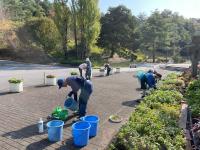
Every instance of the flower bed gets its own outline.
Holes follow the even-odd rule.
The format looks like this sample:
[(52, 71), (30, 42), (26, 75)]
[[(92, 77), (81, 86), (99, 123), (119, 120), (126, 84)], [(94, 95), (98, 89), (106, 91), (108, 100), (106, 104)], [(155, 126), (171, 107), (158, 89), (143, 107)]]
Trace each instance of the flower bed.
[[(160, 89), (152, 91), (136, 109), (132, 114), (127, 124), (124, 125), (113, 141), (109, 148), (111, 150), (121, 149), (125, 150), (136, 149), (146, 149), (150, 150), (169, 149), (176, 149), (181, 150), (185, 148), (186, 144), (183, 131), (178, 125), (181, 107), (180, 103), (183, 98), (182, 94), (176, 90), (169, 90), (171, 89), (163, 90)], [(170, 80), (178, 79), (178, 75), (170, 74), (159, 86), (164, 86), (170, 83), (165, 81)], [(180, 88), (181, 84), (173, 84), (173, 85)]]
[(193, 81), (189, 84), (189, 85), (187, 89), (186, 94), (187, 101), (190, 107), (191, 107), (192, 117), (200, 117), (200, 80), (195, 80)]
[(186, 78), (187, 77), (191, 79), (187, 81), (188, 85), (188, 89), (187, 87), (185, 97), (186, 98), (189, 106), (189, 113), (188, 122), (188, 126), (192, 140), (192, 148), (195, 149), (200, 149), (200, 80), (196, 80), (187, 74)]

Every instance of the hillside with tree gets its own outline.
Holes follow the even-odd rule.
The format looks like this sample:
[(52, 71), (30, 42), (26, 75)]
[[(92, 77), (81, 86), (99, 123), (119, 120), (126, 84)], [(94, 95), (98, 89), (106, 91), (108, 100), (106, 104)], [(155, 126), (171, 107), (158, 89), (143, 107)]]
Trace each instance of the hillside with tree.
[[(187, 59), (189, 59), (189, 50), (188, 46), (191, 42), (191, 38), (195, 30), (199, 29), (200, 19), (187, 19), (175, 12), (168, 10), (159, 11), (155, 9), (149, 17), (142, 13), (137, 16), (133, 14), (130, 9), (122, 5), (114, 7), (110, 7), (104, 15), (100, 13), (98, 0), (56, 0), (52, 1), (44, 0), (32, 0), (28, 1), (18, 0), (1, 0), (0, 15), (0, 57), (6, 57), (19, 60), (43, 63), (41, 60), (45, 60), (44, 62), (55, 62), (77, 64), (87, 57), (91, 57), (94, 61), (101, 62), (103, 58), (112, 58), (115, 54), (128, 60), (141, 62), (141, 61), (164, 62), (172, 59), (176, 62), (183, 62)], [(25, 57), (30, 58), (26, 60)]]

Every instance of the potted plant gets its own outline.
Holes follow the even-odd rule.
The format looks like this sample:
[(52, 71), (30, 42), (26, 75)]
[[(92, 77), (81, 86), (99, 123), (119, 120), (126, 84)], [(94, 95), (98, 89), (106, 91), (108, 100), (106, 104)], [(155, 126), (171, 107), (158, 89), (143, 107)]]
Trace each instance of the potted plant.
[(71, 74), (71, 76), (77, 76), (78, 74), (79, 73), (73, 71), (69, 74)]
[(23, 84), (22, 80), (14, 78), (13, 78), (9, 80), (8, 79), (10, 90), (10, 92), (22, 92), (23, 90)]
[(105, 76), (105, 69), (104, 68), (100, 68), (99, 70), (100, 74), (100, 76)]
[(116, 73), (120, 73), (120, 68), (118, 68), (120, 67), (116, 68)]
[(46, 76), (46, 80), (45, 84), (48, 85), (52, 85), (52, 86), (56, 85), (56, 77), (53, 75), (48, 75)]

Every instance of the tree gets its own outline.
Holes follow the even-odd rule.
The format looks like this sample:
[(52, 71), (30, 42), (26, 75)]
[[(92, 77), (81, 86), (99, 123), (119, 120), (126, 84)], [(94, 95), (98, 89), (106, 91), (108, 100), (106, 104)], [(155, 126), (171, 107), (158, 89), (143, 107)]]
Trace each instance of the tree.
[(78, 0), (77, 4), (78, 22), (80, 30), (81, 42), (81, 49), (82, 49), (81, 53), (82, 53), (81, 57), (88, 57), (90, 53), (92, 47), (96, 42), (100, 32), (100, 12), (98, 6), (98, 0)]
[(78, 57), (78, 46), (77, 31), (77, 2), (75, 0), (71, 0), (71, 11), (72, 15), (73, 29), (74, 35), (75, 47), (77, 54), (77, 59)]
[(192, 65), (192, 76), (195, 77), (196, 77), (197, 73), (197, 68), (198, 62), (200, 59), (200, 31), (198, 32), (197, 32), (193, 35), (192, 40), (192, 44), (190, 48), (191, 57)]
[(23, 21), (28, 19), (32, 17), (33, 16), (39, 17), (44, 16), (44, 11), (40, 5), (34, 0), (2, 0), (4, 9), (6, 14), (9, 18), (9, 19), (14, 20)]
[(162, 37), (164, 33), (161, 31), (163, 31), (163, 27), (164, 23), (162, 20), (162, 16), (161, 16), (159, 11), (155, 10), (150, 17), (146, 20), (145, 24), (142, 29), (143, 31), (143, 42), (147, 43), (146, 44), (146, 46), (152, 53), (153, 62), (155, 62), (155, 51), (159, 48), (160, 42), (159, 42), (161, 37)]
[(55, 24), (56, 24), (60, 34), (62, 38), (61, 41), (62, 39), (62, 50), (63, 48), (64, 55), (67, 59), (68, 55), (68, 50), (67, 46), (68, 38), (68, 32), (70, 21), (70, 10), (68, 6), (68, 0), (54, 0), (54, 4), (55, 14), (54, 18)]
[(100, 35), (99, 44), (101, 46), (105, 47), (110, 50), (110, 57), (112, 57), (114, 53), (118, 51), (121, 48), (130, 48), (130, 44), (133, 43), (134, 39), (134, 34), (136, 22), (136, 20), (134, 16), (132, 16), (131, 10), (122, 5), (119, 5), (121, 6), (110, 8), (109, 8), (108, 12), (103, 16), (101, 18), (101, 22), (102, 26)]
[(48, 16), (50, 12), (50, 11), (52, 8), (53, 7), (51, 2), (48, 0), (42, 0), (44, 1), (39, 1), (39, 4), (42, 8), (44, 12), (45, 16)]
[(182, 42), (187, 43), (190, 41), (190, 37), (189, 32), (185, 27), (186, 20), (181, 16), (180, 17), (177, 13), (173, 13), (169, 10), (165, 10), (161, 12), (155, 10), (151, 15), (149, 18), (147, 18), (140, 30), (141, 36), (141, 40), (140, 40), (142, 44), (144, 43), (146, 44), (142, 47), (145, 47), (151, 51), (153, 59), (153, 62), (155, 62), (155, 58), (156, 52), (164, 52), (167, 61), (168, 53), (172, 53), (172, 56), (179, 56), (181, 47), (180, 43)]
[(45, 17), (41, 17), (41, 18), (36, 17), (26, 22), (26, 26), (32, 34), (34, 38), (35, 38), (38, 43), (42, 45), (44, 49), (47, 53), (54, 49), (56, 46), (58, 42), (58, 31), (56, 26), (53, 20), (49, 18)]

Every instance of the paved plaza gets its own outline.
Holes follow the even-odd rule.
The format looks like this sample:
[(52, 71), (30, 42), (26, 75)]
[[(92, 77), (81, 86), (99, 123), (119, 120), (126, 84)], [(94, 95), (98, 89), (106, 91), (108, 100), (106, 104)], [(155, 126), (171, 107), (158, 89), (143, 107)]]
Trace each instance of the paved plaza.
[[(55, 106), (62, 106), (67, 93), (69, 92), (69, 89), (62, 88), (60, 91), (56, 86), (45, 87), (41, 86), (26, 87), (23, 93), (11, 94), (4, 92), (0, 93), (0, 113), (1, 117), (0, 124), (0, 147), (3, 149), (17, 149), (21, 150), (25, 149), (29, 150), (52, 149), (67, 149), (71, 150), (76, 149), (80, 149), (73, 146), (71, 131), (72, 119), (69, 119), (65, 124), (63, 133), (64, 137), (62, 142), (52, 143), (48, 141), (46, 132), (43, 134), (37, 134), (37, 122), (41, 116), (46, 122), (46, 118), (51, 112)], [(128, 118), (133, 110), (136, 104), (136, 99), (140, 98), (140, 92), (135, 89), (139, 86), (138, 85), (137, 79), (133, 78), (133, 73), (124, 73), (115, 74), (111, 76), (107, 77), (94, 77), (92, 81), (94, 85), (94, 92), (89, 101), (88, 106), (88, 114), (94, 114), (100, 116), (100, 127), (98, 136), (95, 137), (90, 140), (89, 145), (81, 149), (93, 150), (105, 149), (114, 135), (116, 134), (118, 130), (121, 126)], [(123, 116), (123, 122), (118, 124), (109, 122), (108, 119), (111, 114), (117, 114)]]
[[(47, 117), (56, 106), (63, 106), (65, 98), (70, 89), (63, 88), (60, 90), (55, 86), (43, 86), (43, 72), (45, 72), (56, 75), (58, 77), (64, 77), (69, 76), (70, 72), (76, 68), (69, 68), (54, 66), (37, 65), (31, 64), (29, 65), (17, 63), (10, 62), (3, 64), (1, 61), (0, 82), (1, 83), (0, 90), (0, 113), (1, 117), (0, 124), (0, 145), (1, 149), (17, 150), (27, 150), (58, 149), (72, 150), (76, 149), (93, 150), (99, 150), (106, 149), (114, 136), (119, 130), (122, 125), (126, 122), (137, 104), (136, 100), (140, 99), (141, 95), (139, 90), (137, 90), (139, 86), (138, 80), (134, 76), (136, 70), (147, 70), (153, 66), (139, 66), (141, 67), (131, 69), (127, 68), (121, 68), (122, 72), (106, 77), (98, 77), (98, 70), (94, 70), (94, 76), (92, 80), (94, 85), (94, 91), (88, 103), (88, 110), (87, 114), (94, 114), (100, 116), (100, 126), (98, 135), (90, 140), (88, 146), (81, 148), (74, 147), (71, 132), (72, 121), (74, 118), (70, 111), (70, 115), (64, 126), (64, 133), (63, 141), (54, 143), (48, 141), (47, 128), (44, 134), (38, 134), (37, 121), (42, 117), (46, 125), (47, 121)], [(22, 74), (25, 84), (24, 93), (13, 93), (15, 94), (8, 93), (8, 86), (7, 80), (12, 77), (17, 75)], [(124, 120), (120, 123), (113, 123), (109, 122), (109, 116), (115, 114), (120, 115)], [(162, 73), (164, 76), (171, 71), (167, 70), (158, 70), (158, 72)], [(26, 71), (27, 67), (31, 69), (27, 70)]]

